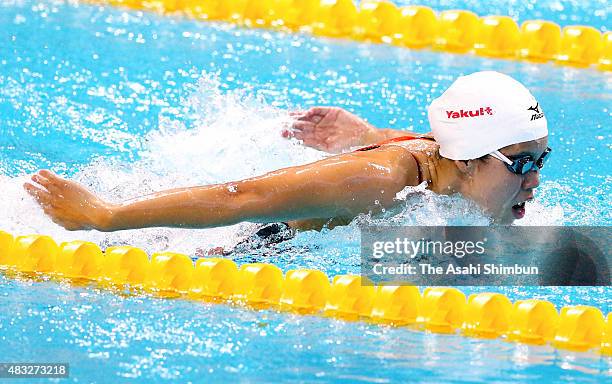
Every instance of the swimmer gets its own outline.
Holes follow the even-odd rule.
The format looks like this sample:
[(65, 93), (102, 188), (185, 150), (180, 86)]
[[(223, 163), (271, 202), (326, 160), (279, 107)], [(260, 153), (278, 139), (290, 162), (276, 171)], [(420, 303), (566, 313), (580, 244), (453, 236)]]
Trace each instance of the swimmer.
[[(437, 99), (428, 108), (428, 119), (433, 134), (420, 136), (398, 131), (376, 129), (357, 117), (339, 108), (316, 108), (296, 116), (292, 129), (283, 133), (300, 139), (307, 145), (337, 154), (313, 163), (281, 169), (256, 177), (227, 183), (166, 190), (118, 203), (104, 201), (78, 183), (63, 178), (47, 170), (39, 170), (24, 186), (54, 222), (69, 230), (87, 230), (112, 231), (153, 227), (207, 228), (234, 224), (245, 221), (260, 223), (287, 223), (294, 229), (316, 228), (322, 223), (333, 225), (348, 223), (359, 214), (392, 209), (400, 204), (395, 195), (405, 188), (427, 182), (427, 188), (436, 193), (446, 195), (459, 194), (476, 202), (497, 224), (509, 224), (525, 215), (525, 202), (531, 200), (539, 183), (539, 173), (549, 153), (547, 122), (541, 107), (532, 95), (521, 83), (501, 73), (486, 71), (460, 77)], [(351, 146), (369, 145), (350, 152), (340, 153)]]

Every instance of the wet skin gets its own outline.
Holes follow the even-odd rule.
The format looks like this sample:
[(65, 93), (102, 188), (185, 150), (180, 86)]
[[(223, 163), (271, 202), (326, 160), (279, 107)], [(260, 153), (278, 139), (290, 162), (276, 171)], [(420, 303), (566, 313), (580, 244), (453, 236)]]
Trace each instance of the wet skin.
[[(175, 189), (156, 193), (116, 204), (104, 201), (78, 183), (62, 178), (47, 170), (41, 170), (32, 176), (32, 182), (23, 186), (36, 200), (53, 221), (69, 230), (94, 229), (105, 231), (162, 226), (200, 228), (228, 225), (243, 221), (263, 222), (282, 221), (307, 221), (334, 218), (346, 222), (361, 213), (378, 211), (382, 208), (392, 208), (398, 204), (395, 195), (407, 186), (416, 186), (422, 181), (428, 181), (428, 188), (439, 194), (459, 193), (475, 202), (498, 223), (507, 224), (514, 220), (513, 206), (533, 198), (533, 192), (539, 183), (539, 171), (532, 171), (525, 175), (516, 175), (508, 171), (502, 162), (489, 156), (485, 160), (454, 161), (440, 157), (436, 142), (415, 140), (398, 144), (386, 145), (374, 150), (341, 154), (310, 164), (282, 169), (255, 178), (222, 184)], [(547, 138), (509, 146), (500, 150), (508, 157), (527, 153), (538, 159), (546, 147)]]

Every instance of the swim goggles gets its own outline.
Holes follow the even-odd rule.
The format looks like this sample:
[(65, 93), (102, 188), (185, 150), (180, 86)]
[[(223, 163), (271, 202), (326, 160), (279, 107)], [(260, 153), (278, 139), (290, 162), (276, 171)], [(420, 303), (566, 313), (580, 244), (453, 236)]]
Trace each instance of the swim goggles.
[(543, 168), (546, 159), (549, 154), (552, 150), (550, 147), (547, 147), (542, 154), (537, 160), (534, 160), (532, 156), (528, 155), (520, 157), (513, 157), (512, 159), (507, 157), (500, 152), (499, 151), (495, 151), (489, 154), (493, 157), (504, 162), (509, 171), (516, 174), (520, 175), (524, 175), (531, 171)]

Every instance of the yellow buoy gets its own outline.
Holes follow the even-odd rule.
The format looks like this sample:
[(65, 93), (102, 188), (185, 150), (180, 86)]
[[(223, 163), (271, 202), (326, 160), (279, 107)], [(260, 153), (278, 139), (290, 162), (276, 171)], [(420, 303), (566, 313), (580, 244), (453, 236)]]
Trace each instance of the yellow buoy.
[(263, 27), (271, 25), (272, 22), (275, 16), (275, 11), (274, 4), (277, 0), (248, 0), (241, 18), (242, 23), (249, 27)]
[(456, 329), (462, 325), (465, 313), (466, 299), (464, 293), (455, 288), (445, 287), (430, 287), (424, 290), (422, 302), (421, 313), (417, 321), (423, 325), (426, 329), (436, 333), (454, 333)]
[(606, 324), (603, 336), (601, 347), (601, 354), (612, 355), (612, 313), (608, 313), (607, 318)]
[(0, 267), (15, 266), (16, 262), (13, 255), (14, 237), (10, 234), (4, 231), (0, 231)]
[(215, 15), (216, 17), (217, 1), (213, 0), (206, 1), (196, 0), (180, 0), (180, 7), (183, 12), (190, 16), (206, 20), (209, 19), (213, 20)]
[(120, 285), (129, 284), (136, 287), (142, 286), (150, 270), (150, 261), (146, 252), (138, 248), (127, 246), (108, 247), (104, 253), (104, 261), (101, 272), (98, 278), (102, 283), (108, 283), (114, 285)]
[(15, 239), (12, 258), (16, 261), (15, 267), (20, 271), (25, 272), (50, 272), (54, 270), (59, 249), (59, 247), (51, 237), (40, 235), (30, 235), (26, 236), (20, 236)]
[(238, 281), (238, 269), (235, 263), (229, 259), (217, 258), (199, 258), (196, 263), (189, 294), (193, 298), (198, 298), (216, 300), (227, 300), (236, 292)]
[(142, 9), (143, 7), (143, 1), (141, 0), (110, 0), (109, 3), (113, 5), (124, 6), (134, 9)]
[(469, 296), (465, 312), (465, 317), (462, 329), (464, 334), (472, 336), (487, 338), (496, 338), (508, 331), (510, 324), (512, 309), (512, 304), (506, 296), (498, 293), (487, 293), (474, 294)]
[(183, 254), (168, 252), (154, 254), (151, 259), (149, 272), (145, 284), (147, 288), (158, 294), (166, 296), (187, 292), (191, 285), (191, 281), (194, 270), (194, 264), (192, 260), (189, 256)]
[(25, 272), (76, 279), (97, 277), (102, 285), (143, 288), (165, 297), (187, 296), (193, 299), (235, 300), (239, 303), (258, 308), (276, 308), (303, 314), (320, 313), (345, 320), (367, 319), (372, 322), (400, 326), (415, 323), (430, 331), (440, 333), (453, 333), (460, 327), (465, 335), (490, 338), (507, 335), (507, 340), (541, 345), (551, 341), (555, 347), (576, 351), (595, 350), (607, 355), (612, 355), (612, 314), (608, 313), (606, 320), (599, 309), (582, 305), (564, 307), (559, 315), (552, 303), (541, 300), (519, 300), (513, 305), (507, 297), (498, 293), (471, 294), (467, 302), (464, 293), (453, 287), (431, 287), (424, 290), (422, 298), (416, 286), (375, 286), (361, 277), (353, 275), (335, 276), (331, 285), (324, 272), (316, 270), (302, 269), (288, 271), (284, 280), (281, 270), (274, 265), (261, 263), (245, 264), (239, 270), (233, 261), (221, 258), (201, 258), (195, 265), (188, 255), (167, 252), (155, 254), (151, 261), (143, 250), (127, 246), (109, 247), (103, 255), (96, 244), (82, 241), (65, 242), (58, 246), (49, 236), (37, 235), (15, 237), (0, 230), (0, 257), (3, 267)]
[(247, 0), (208, 0), (204, 1), (196, 0), (183, 0), (183, 9), (187, 9), (189, 13), (199, 18), (206, 20), (238, 21), (243, 16)]
[(599, 61), (602, 52), (603, 44), (603, 39), (601, 34), (596, 28), (585, 26), (570, 26), (563, 28), (561, 42), (559, 52), (556, 59), (558, 63), (578, 67), (586, 67)]
[(96, 279), (102, 270), (104, 259), (101, 249), (94, 243), (82, 241), (74, 241), (61, 244), (57, 260), (57, 264), (54, 272), (61, 277), (74, 278)]
[(235, 293), (232, 298), (237, 301), (243, 302), (257, 308), (266, 308), (277, 305), (281, 295), (283, 283), (283, 275), (281, 270), (274, 265), (261, 263), (243, 264), (239, 271), (239, 284)]
[(319, 14), (319, 19), (313, 23), (313, 27), (312, 31), (316, 35), (334, 37), (349, 37), (353, 35), (358, 21), (358, 11), (352, 0), (321, 0), (321, 11)]
[(520, 38), (519, 28), (515, 21), (511, 18), (506, 16), (487, 16), (480, 19), (480, 24), (474, 46), (475, 51), (478, 55), (492, 57), (502, 58), (515, 56), (518, 46)]
[(360, 2), (359, 19), (358, 24), (355, 29), (354, 37), (360, 40), (365, 40), (377, 42), (384, 42), (391, 43), (394, 37), (398, 32), (399, 20), (401, 16), (399, 9), (391, 2), (383, 0), (365, 0)]
[(531, 20), (523, 23), (521, 27), (521, 34), (517, 54), (519, 58), (536, 62), (545, 62), (554, 59), (558, 53), (560, 48), (561, 34), (561, 30), (560, 26), (552, 22), (540, 20)]
[(596, 347), (600, 347), (604, 329), (604, 319), (603, 315), (599, 309), (588, 306), (579, 305), (577, 306), (569, 306), (562, 308), (559, 319), (559, 326), (553, 342), (556, 347), (566, 349), (578, 351), (585, 351)]
[(323, 272), (317, 270), (303, 269), (298, 270), (292, 270), (288, 271), (285, 277), (282, 294), (280, 300), (280, 310), (293, 311), (300, 313), (314, 313), (318, 312), (325, 306), (330, 290), (330, 284), (328, 278)]
[(331, 316), (349, 320), (356, 320), (362, 316), (368, 316), (370, 315), (375, 294), (375, 287), (372, 285), (364, 285), (367, 283), (362, 281), (362, 277), (354, 275), (339, 275), (334, 277), (331, 287), (330, 292), (324, 311), (325, 316)]
[(438, 20), (435, 13), (431, 8), (423, 6), (408, 6), (402, 8), (398, 24), (398, 32), (395, 37), (395, 41), (397, 44), (412, 48), (422, 48), (431, 45), (437, 33), (438, 25)]
[(601, 56), (599, 60), (598, 68), (602, 70), (611, 71), (612, 69), (612, 32), (609, 31), (604, 34), (603, 39), (603, 45), (602, 52)]
[[(140, 4), (140, 8), (150, 11), (162, 14), (164, 13), (166, 9), (166, 5), (163, 0), (142, 0)], [(172, 7), (169, 3), (168, 6)]]
[(182, 0), (161, 0), (160, 2), (162, 5), (164, 13), (170, 13), (182, 10), (183, 7)]
[(472, 12), (460, 10), (449, 10), (441, 13), (438, 18), (439, 22), (436, 36), (434, 39), (433, 46), (435, 49), (458, 53), (465, 53), (471, 51), (477, 36), (480, 24), (478, 16)]
[(377, 288), (370, 316), (370, 319), (375, 322), (390, 324), (398, 326), (415, 323), (417, 320), (421, 298), (418, 288), (415, 286), (381, 286)]
[(284, 26), (294, 30), (301, 29), (310, 29), (312, 25), (320, 15), (321, 9), (321, 2), (318, 0), (286, 0), (286, 4), (280, 3), (277, 5), (277, 14), (283, 25)]
[(554, 338), (558, 325), (558, 314), (555, 307), (552, 303), (542, 300), (530, 299), (528, 300), (518, 300), (513, 306), (509, 332), (507, 334), (509, 340), (530, 344), (541, 345), (545, 344)]

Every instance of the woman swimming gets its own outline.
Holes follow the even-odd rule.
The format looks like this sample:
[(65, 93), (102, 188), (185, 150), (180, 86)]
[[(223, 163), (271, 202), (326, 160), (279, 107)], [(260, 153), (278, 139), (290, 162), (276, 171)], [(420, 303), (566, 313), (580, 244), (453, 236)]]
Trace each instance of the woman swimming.
[(476, 202), (496, 223), (507, 224), (525, 215), (525, 202), (533, 198), (534, 189), (539, 185), (539, 173), (550, 150), (547, 146), (547, 122), (536, 100), (522, 84), (508, 76), (496, 72), (486, 71), (460, 77), (427, 109), (433, 137), (400, 136), (406, 134), (396, 131), (375, 129), (348, 112), (337, 109), (314, 109), (298, 117), (291, 134), (313, 147), (338, 152), (349, 146), (368, 144), (373, 140), (395, 138), (360, 150), (334, 155), (314, 163), (282, 169), (260, 176), (233, 182), (168, 190), (114, 204), (101, 199), (76, 182), (65, 179), (43, 169), (32, 176), (33, 183), (25, 183), (24, 187), (37, 201), (53, 221), (69, 230), (93, 229), (107, 231), (164, 226), (168, 227), (201, 228), (229, 225), (245, 221), (265, 223), (287, 221), (292, 228), (310, 228), (322, 222), (346, 223), (361, 213), (376, 212), (397, 206), (396, 194), (408, 186), (415, 186), (425, 181), (429, 189), (439, 194), (459, 194)]

